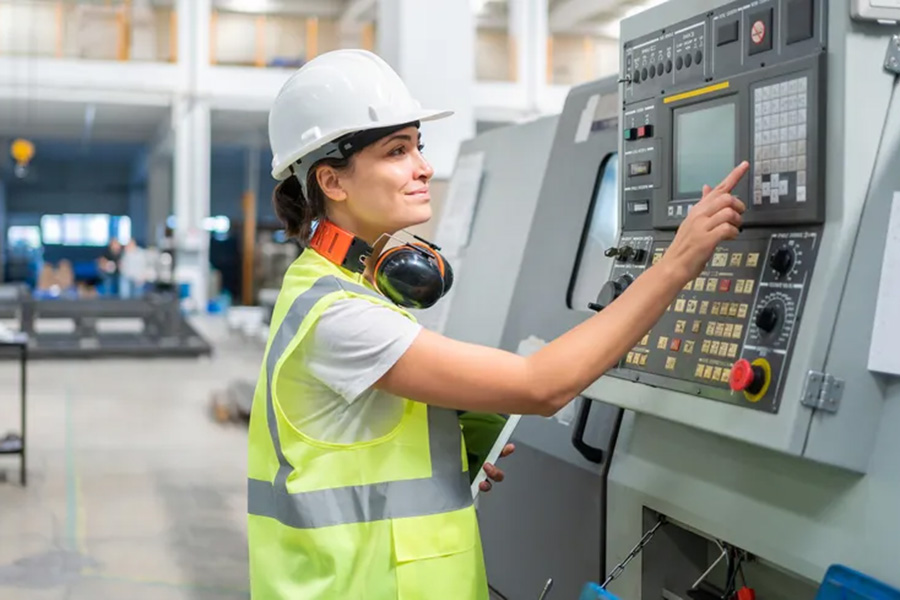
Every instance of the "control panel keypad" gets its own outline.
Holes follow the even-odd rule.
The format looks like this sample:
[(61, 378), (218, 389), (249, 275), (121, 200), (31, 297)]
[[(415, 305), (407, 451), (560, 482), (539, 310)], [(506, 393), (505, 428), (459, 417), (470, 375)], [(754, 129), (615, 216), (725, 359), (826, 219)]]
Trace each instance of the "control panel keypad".
[(804, 76), (759, 87), (753, 91), (754, 141), (753, 204), (760, 205), (767, 203), (775, 205), (785, 202), (807, 202), (807, 154), (808, 78)]

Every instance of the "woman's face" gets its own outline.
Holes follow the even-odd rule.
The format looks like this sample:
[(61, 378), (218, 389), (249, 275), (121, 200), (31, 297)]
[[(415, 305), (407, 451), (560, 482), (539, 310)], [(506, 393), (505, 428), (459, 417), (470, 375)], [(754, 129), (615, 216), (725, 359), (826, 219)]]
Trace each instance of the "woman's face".
[(326, 194), (336, 201), (333, 209), (349, 218), (356, 234), (371, 242), (384, 233), (392, 233), (429, 220), (432, 214), (430, 201), (429, 182), (435, 171), (421, 153), (419, 130), (412, 125), (373, 143), (354, 155), (352, 168), (336, 174), (340, 190), (337, 195), (331, 190), (326, 189)]

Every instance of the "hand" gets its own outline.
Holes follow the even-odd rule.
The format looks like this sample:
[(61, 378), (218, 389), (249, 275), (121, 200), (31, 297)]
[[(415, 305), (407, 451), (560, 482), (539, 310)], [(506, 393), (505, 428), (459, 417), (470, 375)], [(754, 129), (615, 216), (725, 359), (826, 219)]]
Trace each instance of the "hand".
[[(504, 477), (504, 472), (493, 465), (489, 463), (485, 462), (483, 466), (484, 471), (487, 473), (489, 479), (499, 482), (503, 481)], [(507, 444), (500, 453), (500, 458), (508, 456), (514, 452), (515, 448), (514, 444)], [(492, 484), (490, 480), (481, 481), (479, 488), (481, 492), (489, 492), (492, 488)]]
[(739, 165), (714, 188), (704, 185), (702, 199), (691, 209), (679, 228), (663, 259), (675, 267), (675, 272), (682, 276), (685, 283), (699, 276), (718, 244), (725, 240), (737, 238), (742, 222), (741, 214), (746, 210), (744, 203), (730, 193), (749, 169), (749, 163), (745, 161)]

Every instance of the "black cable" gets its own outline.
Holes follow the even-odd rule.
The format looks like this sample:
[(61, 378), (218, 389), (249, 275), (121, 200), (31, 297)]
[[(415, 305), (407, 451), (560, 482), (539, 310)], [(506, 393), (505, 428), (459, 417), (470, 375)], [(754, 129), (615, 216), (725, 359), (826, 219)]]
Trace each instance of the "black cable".
[(736, 592), (735, 587), (737, 571), (740, 564), (737, 560), (737, 549), (733, 547), (729, 547), (729, 555), (727, 577), (724, 593), (724, 598), (730, 600), (733, 598)]

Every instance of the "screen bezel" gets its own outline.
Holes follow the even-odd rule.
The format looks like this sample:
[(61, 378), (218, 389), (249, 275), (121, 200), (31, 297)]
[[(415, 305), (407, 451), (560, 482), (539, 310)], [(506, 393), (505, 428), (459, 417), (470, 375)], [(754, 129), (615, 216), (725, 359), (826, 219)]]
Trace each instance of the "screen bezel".
[[(738, 94), (730, 94), (689, 104), (676, 106), (671, 108), (671, 131), (672, 131), (670, 152), (671, 160), (671, 201), (699, 200), (702, 196), (702, 189), (686, 193), (679, 193), (678, 160), (677, 152), (678, 142), (678, 135), (677, 124), (679, 115), (687, 114), (725, 105), (732, 105), (734, 109), (734, 119), (733, 123), (734, 133), (733, 164), (737, 164), (737, 159), (740, 155), (741, 129), (740, 128), (741, 108)], [(720, 181), (711, 181), (706, 183), (712, 188)]]

